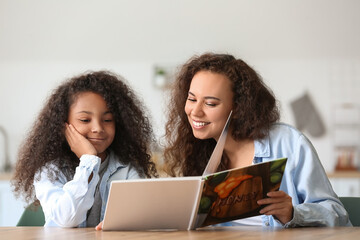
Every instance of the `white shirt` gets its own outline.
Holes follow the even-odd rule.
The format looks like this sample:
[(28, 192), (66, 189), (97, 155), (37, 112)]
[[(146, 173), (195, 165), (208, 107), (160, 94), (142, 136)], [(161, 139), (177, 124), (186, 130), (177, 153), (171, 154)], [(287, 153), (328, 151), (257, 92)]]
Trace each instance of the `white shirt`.
[[(98, 173), (101, 159), (94, 155), (83, 155), (80, 159), (80, 163), (76, 170), (72, 180), (68, 181), (64, 174), (60, 172), (55, 181), (53, 183), (48, 177), (48, 173), (50, 169), (56, 169), (56, 166), (49, 164), (40, 172), (36, 172), (34, 183), (36, 196), (40, 203), (44, 212), (46, 222), (44, 226), (77, 227), (86, 227), (86, 217), (88, 210), (93, 206), (95, 189), (99, 179)], [(137, 171), (130, 165), (125, 165), (119, 161), (117, 156), (111, 151), (108, 156), (109, 164), (100, 183), (100, 193), (102, 201), (101, 214), (100, 220), (103, 219), (111, 182), (112, 180), (131, 179), (136, 179), (140, 177)], [(93, 172), (93, 177), (88, 184), (88, 178)]]

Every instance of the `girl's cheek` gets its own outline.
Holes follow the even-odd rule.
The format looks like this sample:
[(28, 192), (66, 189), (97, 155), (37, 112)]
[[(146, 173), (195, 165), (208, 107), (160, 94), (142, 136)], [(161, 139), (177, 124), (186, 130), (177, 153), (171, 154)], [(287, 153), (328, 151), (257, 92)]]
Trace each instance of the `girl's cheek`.
[(80, 125), (76, 124), (74, 125), (73, 125), (76, 130), (83, 136), (86, 136), (87, 131), (85, 127), (84, 127)]

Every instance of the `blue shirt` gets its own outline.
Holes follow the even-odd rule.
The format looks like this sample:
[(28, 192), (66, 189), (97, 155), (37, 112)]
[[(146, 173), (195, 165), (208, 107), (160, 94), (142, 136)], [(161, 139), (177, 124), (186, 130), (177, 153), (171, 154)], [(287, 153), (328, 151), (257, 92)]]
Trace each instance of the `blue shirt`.
[[(296, 129), (286, 124), (281, 123), (277, 123), (272, 126), (268, 136), (263, 139), (255, 141), (255, 154), (253, 164), (274, 160), (280, 158), (288, 158), (280, 189), (285, 192), (291, 197), (294, 210), (293, 219), (284, 225), (272, 216), (261, 215), (264, 226), (285, 227), (312, 226), (326, 226), (330, 227), (337, 226), (352, 226), (349, 220), (348, 215), (342, 204), (333, 190), (328, 178), (318, 156), (316, 151), (308, 138)], [(230, 222), (225, 225), (236, 225), (236, 222)]]
[[(40, 201), (45, 217), (45, 226), (76, 227), (86, 227), (86, 219), (88, 210), (92, 207), (94, 200), (94, 195), (97, 184), (99, 181), (99, 175), (98, 175), (101, 159), (94, 155), (81, 155), (79, 166), (76, 169), (73, 179), (68, 181), (66, 177), (61, 171), (53, 183), (48, 177), (48, 173), (50, 169), (57, 169), (53, 164), (49, 164), (35, 175), (34, 182), (36, 197)], [(100, 195), (102, 200), (101, 213), (100, 219), (103, 219), (110, 187), (111, 181), (115, 180), (130, 179), (136, 179), (140, 178), (138, 172), (130, 165), (123, 165), (112, 151), (107, 157), (109, 161), (108, 167), (105, 171), (99, 186)], [(90, 182), (87, 182), (92, 172), (93, 176)]]

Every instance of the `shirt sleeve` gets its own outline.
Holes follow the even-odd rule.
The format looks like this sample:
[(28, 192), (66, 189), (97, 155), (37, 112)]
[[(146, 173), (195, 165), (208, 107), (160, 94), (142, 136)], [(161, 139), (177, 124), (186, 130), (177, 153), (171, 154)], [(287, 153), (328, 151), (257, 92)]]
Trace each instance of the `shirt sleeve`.
[[(94, 194), (96, 186), (99, 180), (98, 172), (100, 167), (101, 159), (94, 155), (81, 155), (79, 166), (76, 168), (73, 180), (67, 181), (63, 173), (60, 174), (55, 181), (52, 181), (48, 178), (49, 168), (37, 173), (34, 182), (36, 196), (40, 202), (44, 212), (46, 222), (44, 226), (76, 227), (86, 220), (86, 214), (93, 204), (94, 200)], [(88, 183), (89, 177), (93, 173), (92, 179)]]
[(347, 213), (342, 204), (333, 190), (329, 180), (316, 152), (310, 141), (303, 135), (301, 135), (298, 142), (298, 147), (293, 156), (295, 160), (295, 164), (290, 174), (292, 175), (294, 192), (290, 195), (293, 199), (294, 210), (293, 219), (284, 225), (284, 227), (313, 226), (326, 226), (330, 227), (337, 226), (351, 226)]

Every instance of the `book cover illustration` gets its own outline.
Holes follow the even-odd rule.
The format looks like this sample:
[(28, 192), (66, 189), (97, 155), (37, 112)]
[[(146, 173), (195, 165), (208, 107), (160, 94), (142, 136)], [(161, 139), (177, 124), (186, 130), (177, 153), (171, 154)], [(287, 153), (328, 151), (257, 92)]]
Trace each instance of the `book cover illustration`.
[(257, 204), (257, 201), (266, 197), (267, 192), (276, 191), (279, 189), (283, 174), (285, 169), (287, 158), (282, 158), (276, 160), (253, 165), (243, 168), (229, 170), (216, 173), (209, 175), (204, 178), (204, 186), (199, 205), (196, 223), (196, 227), (202, 227), (215, 224), (253, 216), (260, 215), (261, 206)]

